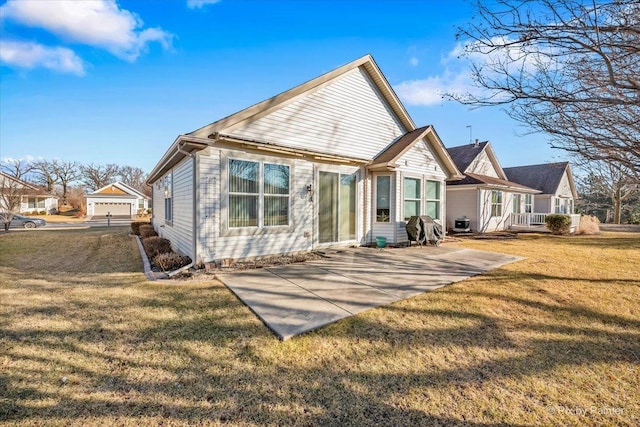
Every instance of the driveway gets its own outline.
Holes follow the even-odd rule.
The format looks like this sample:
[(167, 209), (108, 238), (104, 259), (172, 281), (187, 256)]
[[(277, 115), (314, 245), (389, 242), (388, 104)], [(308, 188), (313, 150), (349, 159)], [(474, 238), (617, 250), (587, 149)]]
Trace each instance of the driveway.
[(369, 248), (355, 248), (329, 252), (325, 259), (290, 265), (231, 273), (218, 274), (218, 278), (228, 287), (279, 337), (283, 340), (373, 308), (418, 295), (522, 259), (515, 256), (445, 246), (430, 246), (380, 250)]

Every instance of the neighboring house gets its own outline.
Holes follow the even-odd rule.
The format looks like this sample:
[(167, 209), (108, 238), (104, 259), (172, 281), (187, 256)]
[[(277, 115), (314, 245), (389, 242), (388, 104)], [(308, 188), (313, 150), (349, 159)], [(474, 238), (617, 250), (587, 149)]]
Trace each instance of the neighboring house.
[(35, 214), (42, 212), (50, 213), (57, 210), (58, 206), (58, 198), (43, 189), (11, 176), (3, 172), (0, 172), (0, 190), (2, 194), (0, 198), (0, 210), (7, 210), (7, 198), (16, 196), (19, 200), (19, 212)]
[(149, 198), (139, 191), (119, 181), (101, 188), (91, 193), (86, 196), (87, 206), (87, 216), (105, 216), (109, 214), (113, 216), (130, 217), (149, 208)]
[(496, 156), (489, 142), (477, 142), (447, 149), (456, 166), (465, 175), (464, 179), (447, 183), (446, 190), (447, 227), (459, 231), (466, 230), (460, 225), (468, 221), (468, 227), (471, 231), (483, 233), (504, 230), (510, 228), (511, 224), (512, 214), (532, 212), (534, 196), (540, 191), (509, 179), (500, 165)]
[(153, 188), (153, 225), (160, 235), (170, 239), (175, 249), (189, 256), (196, 262), (210, 262), (230, 258), (238, 259), (301, 252), (337, 245), (371, 245), (377, 236), (384, 236), (389, 244), (408, 242), (404, 219), (419, 214), (445, 219), (445, 180), (462, 178), (432, 126), (417, 128), (371, 56), (367, 55), (267, 100), (187, 134), (178, 136), (149, 175), (148, 182)]
[(533, 215), (527, 217), (523, 217), (520, 221), (514, 222), (514, 225), (527, 225), (544, 224), (545, 216), (553, 213), (572, 214), (573, 229), (579, 224), (579, 215), (573, 215), (577, 194), (569, 162), (552, 163), (505, 168), (504, 171), (510, 180), (540, 191), (534, 196)]

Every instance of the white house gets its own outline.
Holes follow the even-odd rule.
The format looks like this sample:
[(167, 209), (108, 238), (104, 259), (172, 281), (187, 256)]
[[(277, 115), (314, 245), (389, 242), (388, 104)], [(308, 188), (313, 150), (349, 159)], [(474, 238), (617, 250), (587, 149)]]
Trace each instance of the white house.
[(388, 244), (399, 244), (407, 241), (405, 219), (418, 213), (445, 220), (445, 181), (462, 178), (432, 126), (417, 127), (370, 55), (361, 58), (260, 103), (177, 138), (149, 175), (148, 183), (153, 189), (153, 225), (160, 235), (171, 240), (174, 248), (198, 262), (209, 262), (229, 258), (238, 259), (307, 251), (337, 245), (371, 245), (378, 236), (386, 237)]
[(513, 225), (527, 226), (540, 224), (544, 224), (546, 215), (555, 213), (572, 215), (572, 232), (579, 224), (580, 215), (574, 215), (575, 202), (577, 194), (569, 162), (552, 163), (505, 168), (504, 172), (510, 180), (536, 189), (540, 192), (534, 196), (533, 207), (531, 211), (533, 215), (514, 218)]
[(118, 181), (100, 188), (86, 196), (87, 208), (87, 216), (105, 216), (109, 214), (116, 217), (130, 217), (141, 211), (149, 208), (149, 198), (139, 191), (122, 182)]
[(468, 221), (468, 227), (471, 231), (483, 233), (504, 230), (511, 227), (512, 214), (532, 212), (534, 197), (540, 191), (509, 179), (502, 168), (489, 142), (477, 142), (447, 149), (459, 170), (465, 175), (463, 180), (448, 182), (446, 188), (447, 226), (458, 231), (467, 230), (460, 225)]
[(10, 198), (16, 197), (19, 198), (19, 213), (25, 213), (37, 214), (42, 212), (51, 213), (58, 210), (58, 197), (47, 192), (43, 189), (16, 178), (3, 172), (0, 172), (0, 193), (3, 195), (0, 198), (0, 210), (6, 210)]

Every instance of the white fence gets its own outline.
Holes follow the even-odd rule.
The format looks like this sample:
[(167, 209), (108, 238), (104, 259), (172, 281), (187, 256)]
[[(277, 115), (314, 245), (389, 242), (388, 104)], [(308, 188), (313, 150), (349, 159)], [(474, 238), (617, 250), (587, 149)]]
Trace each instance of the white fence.
[[(511, 226), (530, 227), (545, 226), (546, 222), (546, 216), (550, 214), (542, 213), (512, 213), (510, 218)], [(579, 225), (581, 215), (577, 214), (571, 214), (571, 232), (576, 231)]]

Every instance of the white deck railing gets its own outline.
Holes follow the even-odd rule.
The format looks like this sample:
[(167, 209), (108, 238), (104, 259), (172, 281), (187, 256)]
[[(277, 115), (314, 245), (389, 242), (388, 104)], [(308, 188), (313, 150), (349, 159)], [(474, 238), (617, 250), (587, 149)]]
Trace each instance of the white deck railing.
[[(546, 223), (546, 216), (550, 214), (542, 213), (511, 213), (511, 226), (522, 226), (526, 227), (539, 226), (544, 226)], [(571, 214), (571, 232), (573, 232), (578, 228), (580, 221), (580, 214)]]

